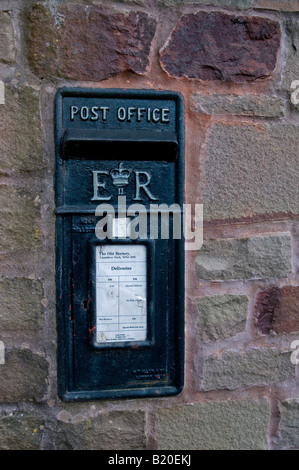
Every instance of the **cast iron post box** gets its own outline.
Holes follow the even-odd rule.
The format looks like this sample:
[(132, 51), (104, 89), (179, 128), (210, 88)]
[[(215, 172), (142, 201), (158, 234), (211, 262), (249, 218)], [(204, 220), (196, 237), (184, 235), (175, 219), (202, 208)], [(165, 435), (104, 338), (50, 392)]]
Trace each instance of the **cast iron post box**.
[(184, 372), (184, 242), (183, 235), (184, 133), (183, 100), (180, 94), (168, 91), (64, 88), (57, 91), (55, 112), (56, 184), (56, 271), (57, 293), (58, 375), (59, 396), (65, 400), (92, 400), (104, 398), (147, 397), (173, 395), (182, 391)]

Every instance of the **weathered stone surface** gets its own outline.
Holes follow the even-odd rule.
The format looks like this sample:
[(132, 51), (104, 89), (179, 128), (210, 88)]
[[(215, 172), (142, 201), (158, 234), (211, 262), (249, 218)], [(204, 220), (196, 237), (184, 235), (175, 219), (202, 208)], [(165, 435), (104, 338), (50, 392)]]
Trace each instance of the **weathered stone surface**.
[[(117, 0), (121, 3), (137, 5), (141, 5), (141, 6), (146, 4), (146, 0)], [(111, 4), (111, 0), (102, 0), (103, 3)], [(93, 0), (90, 0), (90, 4), (92, 1)]]
[(269, 19), (258, 17), (250, 17), (230, 15), (218, 12), (198, 12), (200, 13), (183, 15), (172, 32), (161, 51), (161, 65), (168, 74), (175, 77), (184, 77), (205, 80), (221, 80), (229, 82), (246, 82), (270, 77), (276, 66), (277, 56), (281, 38), (279, 23)]
[(15, 45), (14, 32), (12, 22), (10, 16), (7, 12), (0, 11), (0, 61), (6, 63), (11, 63), (15, 61), (15, 56), (16, 52), (15, 49)]
[(53, 14), (42, 5), (36, 4), (32, 10), (30, 20), (29, 47), (29, 62), (35, 74), (40, 78), (56, 76), (70, 79), (95, 81), (102, 80), (126, 71), (130, 71), (140, 74), (145, 74), (149, 63), (149, 53), (157, 22), (143, 11), (132, 11), (127, 13), (106, 9), (100, 6), (66, 5), (58, 7)]
[(0, 366), (0, 403), (16, 403), (22, 401), (33, 401), (40, 402), (43, 398), (46, 392), (49, 369), (47, 361), (42, 357), (26, 349), (20, 350), (14, 349), (5, 351), (5, 364)]
[(265, 385), (283, 381), (294, 377), (295, 369), (290, 359), (290, 353), (284, 353), (275, 349), (260, 349), (257, 348), (240, 351), (225, 351), (218, 354), (216, 353), (209, 356), (204, 360), (202, 374), (202, 380), (200, 389), (204, 391), (213, 390), (220, 390), (224, 389), (231, 390), (246, 386)]
[(224, 402), (209, 402), (198, 404), (159, 409), (156, 416), (157, 424), (156, 432), (160, 450), (167, 450), (263, 450), (267, 449), (267, 430), (270, 413), (269, 406), (266, 400), (253, 401), (245, 400), (232, 400)]
[(33, 332), (38, 331), (42, 324), (43, 318), (43, 312), (41, 303), (43, 296), (43, 290), (41, 281), (22, 278), (14, 278), (10, 279), (0, 279), (0, 303), (1, 307), (0, 314), (0, 332), (9, 331), (19, 332), (22, 331), (29, 331)]
[(141, 450), (146, 448), (145, 425), (145, 416), (143, 412), (115, 411), (102, 414), (96, 418), (79, 421), (67, 413), (60, 417), (56, 432), (53, 436), (53, 445), (56, 450), (116, 450), (120, 449), (125, 450)]
[(292, 257), (291, 240), (290, 235), (286, 233), (279, 233), (271, 235), (265, 235), (248, 238), (236, 239), (227, 239), (209, 240), (205, 241), (197, 256), (196, 263), (196, 271), (198, 278), (203, 279), (216, 280), (251, 279), (285, 277), (291, 274), (292, 270), (291, 257)]
[(299, 79), (299, 21), (297, 17), (292, 16), (287, 18), (284, 25), (285, 29), (286, 39), (286, 54), (287, 54), (284, 68), (282, 74), (282, 79), (281, 88), (290, 94), (294, 91), (291, 87), (292, 82)]
[(229, 7), (233, 9), (247, 9), (254, 5), (256, 0), (158, 0), (158, 4), (168, 6), (176, 5), (174, 6), (193, 4), (198, 4), (218, 6)]
[(245, 329), (248, 307), (248, 297), (243, 295), (217, 295), (200, 298), (197, 301), (199, 316), (197, 324), (197, 339), (204, 341), (208, 341), (228, 338), (241, 332)]
[(243, 95), (235, 95), (237, 94), (228, 95), (214, 94), (204, 95), (197, 93), (192, 96), (192, 103), (195, 110), (200, 113), (221, 115), (226, 114), (263, 117), (280, 117), (284, 115), (284, 100), (278, 97), (272, 96), (247, 94)]
[(280, 419), (279, 430), (280, 436), (279, 447), (285, 449), (299, 449), (299, 398), (291, 398), (286, 400), (279, 404)]
[(1, 106), (0, 120), (1, 132), (0, 148), (1, 158), (1, 171), (9, 171), (14, 170), (27, 172), (34, 171), (40, 172), (44, 168), (43, 159), (41, 125), (40, 121), (38, 92), (29, 86), (17, 88), (7, 85), (5, 87), (5, 104)]
[(273, 333), (277, 334), (286, 333), (299, 332), (299, 287), (295, 286), (287, 286), (280, 288), (275, 286), (258, 293), (255, 309), (255, 324), (258, 330), (263, 334), (268, 334)]
[(272, 10), (291, 11), (299, 11), (299, 0), (257, 0), (257, 1), (254, 6), (255, 8), (259, 8)]
[(206, 145), (206, 155), (203, 172), (203, 203), (205, 220), (226, 219), (249, 217), (265, 214), (299, 214), (299, 192), (298, 187), (299, 169), (299, 149), (297, 138), (299, 127), (287, 124), (260, 125), (260, 126), (244, 124), (239, 125), (215, 124), (211, 128)]
[(29, 193), (28, 191), (19, 190), (1, 183), (0, 188), (0, 253), (4, 253), (17, 252), (25, 250), (31, 251), (40, 247), (40, 204), (38, 195)]
[(40, 417), (24, 412), (16, 411), (17, 412), (4, 413), (0, 414), (0, 446), (1, 450), (39, 450), (43, 434), (44, 422)]

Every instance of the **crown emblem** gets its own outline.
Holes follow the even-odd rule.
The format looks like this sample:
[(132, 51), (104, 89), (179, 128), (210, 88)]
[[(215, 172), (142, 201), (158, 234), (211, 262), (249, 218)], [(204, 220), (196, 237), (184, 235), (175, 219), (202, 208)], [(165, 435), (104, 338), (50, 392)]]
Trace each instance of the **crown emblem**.
[(120, 162), (118, 168), (115, 168), (110, 171), (110, 175), (113, 181), (113, 185), (120, 187), (125, 186), (128, 184), (128, 180), (131, 173), (131, 170), (123, 168), (122, 167), (122, 162)]

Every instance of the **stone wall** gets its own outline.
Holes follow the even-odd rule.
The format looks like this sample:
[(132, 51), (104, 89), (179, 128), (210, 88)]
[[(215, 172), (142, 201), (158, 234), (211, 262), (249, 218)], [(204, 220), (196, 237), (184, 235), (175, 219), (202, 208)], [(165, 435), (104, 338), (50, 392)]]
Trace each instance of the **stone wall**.
[[(2, 0), (0, 7), (0, 79), (5, 83), (5, 103), (0, 105), (1, 136), (0, 141), (0, 262), (0, 340), (5, 344), (5, 363), (0, 365), (0, 449), (162, 449), (299, 449), (299, 383), (294, 341), (299, 340), (299, 145), (299, 118), (294, 81), (299, 79), (299, 0), (47, 0)], [(186, 100), (186, 203), (204, 203), (204, 245), (198, 252), (186, 251), (186, 338), (185, 387), (180, 396), (169, 398), (114, 400), (70, 404), (60, 401), (57, 396), (55, 281), (55, 252), (53, 103), (57, 87), (74, 85), (83, 87), (168, 89), (180, 91)]]

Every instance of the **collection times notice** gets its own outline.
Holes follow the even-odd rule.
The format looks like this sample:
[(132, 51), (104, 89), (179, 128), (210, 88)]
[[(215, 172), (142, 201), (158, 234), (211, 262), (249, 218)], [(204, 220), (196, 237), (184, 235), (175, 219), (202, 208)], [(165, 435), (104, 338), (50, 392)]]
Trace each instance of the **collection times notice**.
[(100, 245), (96, 247), (96, 319), (97, 343), (140, 341), (145, 341), (147, 336), (147, 280), (146, 247), (143, 245), (112, 245)]

